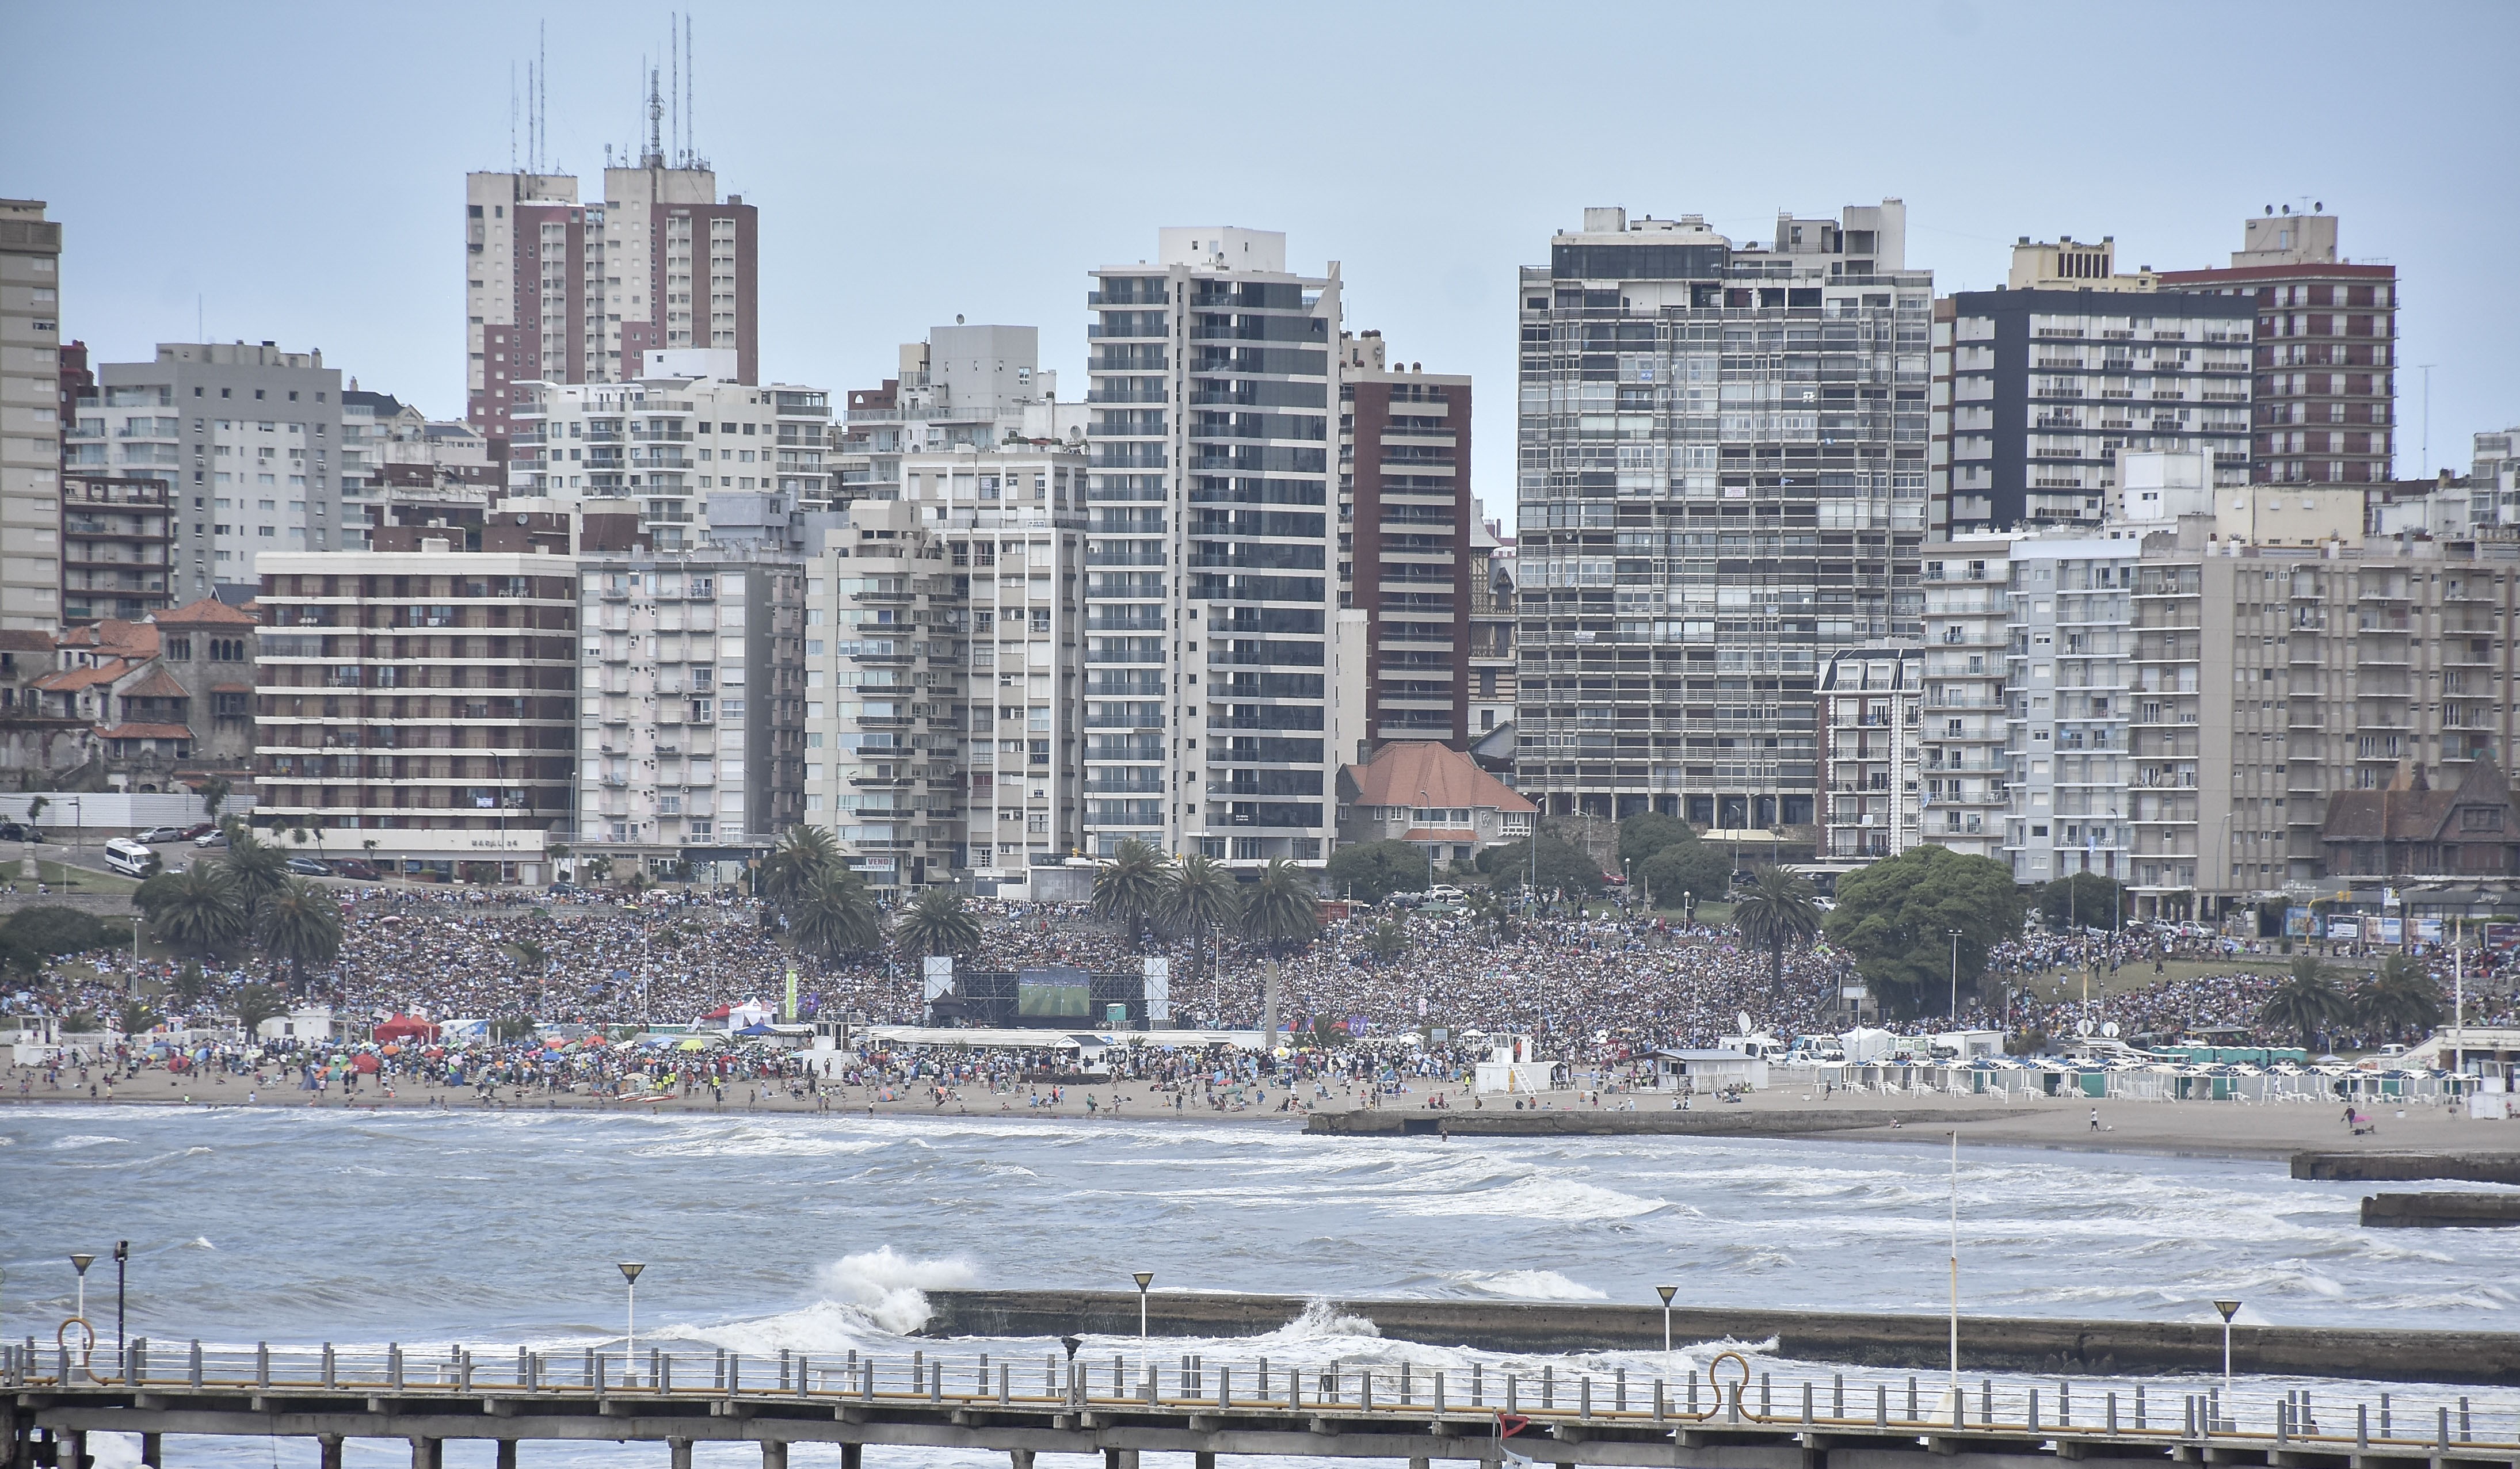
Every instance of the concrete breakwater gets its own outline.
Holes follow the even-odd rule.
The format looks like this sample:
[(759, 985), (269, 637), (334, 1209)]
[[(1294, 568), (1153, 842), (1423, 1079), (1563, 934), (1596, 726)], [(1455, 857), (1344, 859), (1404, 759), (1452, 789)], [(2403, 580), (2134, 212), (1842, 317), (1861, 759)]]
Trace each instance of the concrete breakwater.
[[(2422, 1153), (2305, 1151), (2292, 1155), (2291, 1176), (2297, 1180), (2362, 1181), (2453, 1180), (2520, 1184), (2520, 1150), (2505, 1152)], [(2513, 1137), (2515, 1149), (2520, 1149), (2520, 1136)]]
[[(1660, 1348), (1664, 1314), (1652, 1306), (1496, 1302), (1444, 1299), (1327, 1300), (1241, 1293), (1154, 1293), (1147, 1299), (1147, 1328), (1151, 1335), (1223, 1339), (1263, 1335), (1290, 1324), (1310, 1309), (1372, 1323), (1372, 1333), (1393, 1340), (1501, 1352), (1558, 1353)], [(2520, 1333), (2239, 1326), (2231, 1332), (2232, 1365), (2237, 1371), (2390, 1381), (2520, 1385)], [(2116, 1373), (2221, 1372), (2224, 1341), (2220, 1323), (1963, 1316), (1959, 1330), (1962, 1370)], [(1819, 1362), (1932, 1371), (1948, 1362), (1948, 1319), (1939, 1315), (1684, 1307), (1671, 1312), (1674, 1343), (1775, 1341), (1778, 1356)], [(1139, 1330), (1140, 1297), (1132, 1291), (938, 1290), (928, 1293), (927, 1336), (1057, 1337), (1067, 1334), (1133, 1335)]]
[(1308, 1118), (1305, 1131), (1311, 1135), (1379, 1136), (1431, 1135), (1495, 1136), (1641, 1135), (1788, 1135), (1898, 1127), (1937, 1126), (1994, 1120), (2002, 1115), (1982, 1107), (1866, 1110), (1815, 1108), (1766, 1110), (1711, 1104), (1690, 1109), (1629, 1112), (1566, 1110), (1362, 1110), (1317, 1113)]
[(2441, 1191), (2413, 1193), (2384, 1193), (2365, 1197), (2361, 1203), (2360, 1222), (2365, 1227), (2520, 1227), (2520, 1194)]

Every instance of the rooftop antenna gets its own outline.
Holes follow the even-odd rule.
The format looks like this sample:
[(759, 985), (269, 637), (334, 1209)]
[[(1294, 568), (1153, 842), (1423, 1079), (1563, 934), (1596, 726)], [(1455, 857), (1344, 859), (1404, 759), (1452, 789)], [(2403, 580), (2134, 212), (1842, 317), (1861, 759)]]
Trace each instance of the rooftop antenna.
[(658, 88), (658, 70), (652, 64), (648, 69), (648, 147), (642, 161), (642, 167), (661, 167), (664, 163), (660, 131), (663, 117), (663, 103)]
[(516, 67), (512, 60), (511, 70), (511, 174), (518, 170), (518, 96), (517, 86)]
[(538, 53), (535, 72), (536, 153), (536, 170), (538, 174), (547, 171), (549, 150), (547, 109), (547, 84), (548, 70), (546, 34), (548, 22), (538, 22)]
[(687, 166), (699, 167), (699, 159), (697, 151), (695, 128), (696, 118), (696, 67), (692, 55), (690, 12), (684, 14), (684, 55), (685, 104), (684, 108)]
[(671, 103), (675, 165), (679, 167), (679, 160), (682, 155), (681, 109), (681, 58), (679, 45), (671, 23), (672, 18), (669, 13), (669, 64), (671, 87)]

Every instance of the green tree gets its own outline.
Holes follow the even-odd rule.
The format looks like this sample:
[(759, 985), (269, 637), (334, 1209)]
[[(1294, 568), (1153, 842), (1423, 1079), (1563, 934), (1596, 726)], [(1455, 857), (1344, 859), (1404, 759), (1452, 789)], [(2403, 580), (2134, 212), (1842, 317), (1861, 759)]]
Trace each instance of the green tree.
[(1331, 896), (1375, 905), (1394, 892), (1421, 892), (1428, 887), (1429, 861), (1426, 848), (1396, 838), (1341, 845), (1330, 857), (1324, 871), (1323, 889)]
[(125, 1002), (120, 1010), (118, 1026), (120, 1033), (126, 1037), (145, 1035), (158, 1024), (162, 1017), (145, 1002), (135, 999)]
[(229, 1006), (236, 1016), (246, 1038), (251, 1041), (262, 1022), (289, 1014), (289, 1002), (281, 992), (272, 986), (261, 984), (248, 984), (239, 988), (230, 998)]
[(537, 1024), (531, 1016), (519, 1014), (495, 1018), (490, 1023), (488, 1028), (493, 1041), (504, 1044), (513, 1044), (532, 1039), (537, 1031)]
[(967, 954), (977, 947), (981, 937), (979, 925), (967, 909), (962, 895), (947, 888), (931, 887), (923, 891), (894, 924), (894, 942), (904, 954), (919, 957)]
[(844, 865), (836, 839), (831, 829), (806, 824), (788, 827), (762, 861), (761, 877), (764, 897), (794, 918), (793, 906), (820, 890), (828, 872)]
[(241, 825), (232, 832), (230, 846), (221, 863), (235, 882), (235, 889), (248, 928), (259, 927), (262, 906), (288, 881), (287, 856), (278, 846), (256, 838), (250, 827)]
[(1991, 948), (2020, 935), (2024, 903), (2007, 868), (1994, 860), (1927, 845), (1870, 865), (1838, 880), (1838, 906), (1823, 924), (1830, 941), (1852, 954), (1859, 970), (1895, 1012), (1910, 1015), (1939, 1011), (1935, 999), (1948, 992), (1952, 948), (1951, 930), (1958, 930), (1959, 979), (1964, 986), (1975, 987)]
[(2050, 881), (2039, 889), (2038, 904), (2046, 927), (2060, 931), (2073, 927), (2114, 929), (2120, 926), (2124, 891), (2117, 881), (2099, 873), (2078, 872)]
[(246, 939), (250, 930), (235, 874), (225, 864), (197, 861), (181, 872), (164, 873), (147, 880), (134, 896), (161, 943), (194, 957), (209, 957), (229, 950)]
[(187, 958), (167, 986), (169, 992), (189, 1009), (198, 1006), (207, 998), (212, 986), (201, 963), (197, 959)]
[(205, 778), (196, 789), (201, 799), (205, 820), (215, 824), (219, 822), (222, 809), (233, 791), (228, 778), (213, 774)]
[(2314, 956), (2303, 955), (2292, 959), (2290, 978), (2270, 995), (2260, 1010), (2260, 1023), (2297, 1036), (2305, 1051), (2317, 1051), (2318, 1031), (2352, 1013), (2352, 1003), (2336, 984), (2326, 965)]
[(44, 906), (24, 909), (10, 916), (3, 927), (10, 937), (26, 948), (50, 958), (108, 947), (118, 938), (127, 942), (128, 930), (107, 925), (102, 919), (83, 911), (61, 906)]
[(1699, 904), (1721, 900), (1731, 889), (1732, 868), (1729, 853), (1711, 843), (1692, 839), (1670, 843), (1637, 865), (1636, 874), (1658, 909), (1682, 909), (1685, 894), (1693, 894)]
[(1194, 947), (1207, 946), (1213, 977), (1221, 965), (1221, 954), (1208, 941), (1232, 924), (1240, 912), (1242, 894), (1231, 871), (1215, 860), (1201, 854), (1191, 854), (1173, 864), (1161, 898), (1158, 918), (1165, 933), (1189, 938)]
[(1639, 813), (1617, 823), (1618, 858), (1641, 868), (1646, 860), (1676, 843), (1697, 841), (1697, 834), (1693, 827), (1678, 817), (1657, 813)]
[(822, 956), (829, 963), (837, 963), (847, 955), (880, 948), (883, 938), (880, 918), (874, 900), (856, 871), (840, 865), (827, 869), (813, 888), (794, 900), (791, 929), (799, 949)]
[(1097, 868), (1090, 912), (1126, 928), (1134, 943), (1143, 927), (1159, 913), (1170, 876), (1171, 862), (1162, 852), (1143, 841), (1132, 837), (1119, 843), (1112, 856)]
[(1387, 961), (1406, 950), (1410, 942), (1407, 930), (1399, 923), (1389, 918), (1378, 920), (1362, 945), (1378, 961)]
[(1559, 891), (1585, 898), (1600, 892), (1604, 877), (1598, 866), (1582, 847), (1543, 830), (1532, 843), (1506, 844), (1482, 849), (1477, 860), (1480, 870), (1488, 875), (1491, 885), (1509, 892), (1521, 888), (1529, 878), (1536, 851), (1539, 892), (1546, 894)]
[(289, 964), (292, 991), (303, 991), (308, 964), (329, 965), (338, 957), (342, 938), (339, 910), (328, 891), (303, 878), (290, 880), (265, 904), (260, 934), (275, 976), (282, 962)]
[(2444, 1009), (2439, 986), (2420, 965), (2402, 954), (2386, 957), (2378, 974), (2357, 990), (2352, 998), (2353, 1019), (2360, 1025), (2391, 1037), (2426, 1033), (2440, 1021)]
[(1781, 992), (1783, 956), (1787, 947), (1807, 943), (1820, 932), (1822, 915), (1816, 904), (1811, 884), (1799, 875), (1773, 865), (1758, 868), (1733, 908), (1733, 918), (1745, 941), (1769, 951), (1772, 960), (1772, 992)]
[(1320, 931), (1319, 900), (1312, 873), (1287, 859), (1271, 859), (1246, 896), (1239, 918), (1240, 933), (1248, 941), (1265, 946), (1275, 955), (1308, 944)]

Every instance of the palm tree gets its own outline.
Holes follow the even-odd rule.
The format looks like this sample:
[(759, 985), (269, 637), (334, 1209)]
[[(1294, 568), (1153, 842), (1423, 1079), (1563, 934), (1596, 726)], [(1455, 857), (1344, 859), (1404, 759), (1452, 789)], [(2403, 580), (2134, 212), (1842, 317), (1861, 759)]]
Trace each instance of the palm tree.
[(2348, 1014), (2352, 1006), (2318, 957), (2304, 955), (2293, 958), (2290, 978), (2271, 995), (2259, 1013), (2261, 1022), (2296, 1034), (2306, 1051), (2316, 1049), (2318, 1033), (2321, 1027)]
[(1119, 843), (1111, 859), (1098, 868), (1090, 909), (1094, 914), (1122, 924), (1136, 943), (1143, 926), (1161, 911), (1172, 865), (1170, 859), (1151, 845), (1134, 837)]
[(2394, 1037), (2408, 1032), (2427, 1032), (2440, 1021), (2442, 1009), (2438, 985), (2424, 970), (2402, 954), (2388, 957), (2376, 978), (2360, 988), (2352, 998), (2354, 1019), (2362, 1026)]
[(239, 900), (248, 925), (258, 924), (262, 905), (288, 881), (287, 855), (276, 845), (259, 840), (248, 826), (240, 825), (232, 831), (230, 846), (222, 864), (235, 882)]
[(878, 948), (882, 942), (881, 922), (873, 899), (855, 871), (842, 866), (826, 869), (817, 885), (794, 900), (792, 930), (799, 948), (822, 955), (828, 962), (837, 963), (846, 955)]
[(237, 1017), (246, 1039), (250, 1043), (261, 1022), (289, 1014), (289, 1002), (279, 991), (268, 985), (249, 984), (240, 988), (231, 998), (230, 1005)]
[(1409, 942), (1407, 932), (1401, 925), (1389, 918), (1382, 918), (1367, 937), (1363, 947), (1378, 960), (1387, 961), (1405, 950)]
[[(1215, 860), (1199, 853), (1178, 859), (1170, 868), (1158, 905), (1158, 918), (1166, 931), (1189, 937), (1194, 946), (1208, 942), (1214, 934), (1231, 924), (1241, 908), (1241, 893), (1231, 872)], [(1221, 966), (1221, 954), (1210, 946), (1212, 982), (1217, 979)]]
[(786, 910), (818, 891), (826, 873), (841, 865), (841, 855), (835, 837), (829, 828), (800, 824), (786, 830), (761, 864), (763, 894), (774, 904)]
[(215, 824), (219, 821), (222, 808), (231, 793), (231, 783), (224, 776), (210, 775), (196, 788), (201, 799), (205, 819)]
[(1274, 954), (1299, 947), (1317, 937), (1321, 927), (1319, 902), (1313, 873), (1285, 858), (1271, 859), (1245, 897), (1238, 926), (1244, 939), (1267, 946)]
[(226, 866), (198, 861), (183, 871), (153, 876), (134, 894), (134, 902), (146, 914), (160, 942), (193, 955), (209, 955), (242, 941), (249, 930), (237, 881)]
[(894, 942), (906, 954), (922, 957), (964, 954), (978, 946), (981, 937), (978, 923), (967, 910), (962, 895), (948, 888), (932, 887), (922, 891), (894, 926)]
[(143, 1036), (160, 1022), (161, 1017), (142, 1001), (131, 1000), (122, 1006), (119, 1018), (120, 1033), (126, 1037)]
[(307, 963), (331, 964), (338, 956), (342, 942), (338, 908), (326, 891), (303, 879), (291, 879), (267, 903), (261, 925), (264, 945), (275, 975), (284, 960), (290, 965), (292, 991), (303, 991)]
[(1810, 882), (1800, 876), (1775, 865), (1761, 868), (1753, 876), (1745, 895), (1734, 905), (1733, 919), (1746, 942), (1769, 950), (1772, 959), (1772, 990), (1781, 992), (1783, 954), (1788, 945), (1807, 943), (1821, 931), (1821, 916)]

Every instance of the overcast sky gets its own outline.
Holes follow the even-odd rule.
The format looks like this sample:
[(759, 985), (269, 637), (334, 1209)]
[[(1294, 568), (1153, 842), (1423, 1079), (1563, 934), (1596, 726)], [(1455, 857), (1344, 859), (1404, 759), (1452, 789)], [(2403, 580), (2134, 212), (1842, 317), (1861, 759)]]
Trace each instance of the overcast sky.
[[(2520, 137), (2520, 4), (2217, 4), (1532, 5), (948, 5), (699, 7), (695, 16), (698, 142), (727, 190), (760, 205), (764, 377), (842, 390), (888, 375), (896, 344), (951, 319), (1040, 325), (1045, 361), (1081, 396), (1087, 268), (1150, 256), (1161, 224), (1232, 224), (1286, 231), (1295, 269), (1342, 261), (1351, 329), (1379, 328), (1398, 357), (1477, 379), (1475, 488), (1492, 515), (1511, 516), (1514, 273), (1593, 203), (1662, 215), (1696, 211), (1738, 240), (1767, 235), (1779, 208), (1809, 215), (1896, 195), (1910, 205), (1908, 256), (1945, 290), (2000, 284), (2014, 237), (2116, 237), (2124, 266), (2224, 265), (2247, 213), (2323, 200), (2352, 258), (2396, 263), (2404, 283), (2403, 361), (2431, 364), (2430, 467), (2466, 468), (2470, 433), (2520, 423), (2517, 141)], [(462, 175), (510, 165), (510, 79), (548, 23), (550, 159), (589, 179), (638, 132), (640, 58), (662, 53), (668, 11), (652, 5), (51, 5), (0, 0), (0, 39), (14, 59), (0, 101), (0, 194), (44, 199), (67, 228), (62, 329), (112, 362), (197, 334), (282, 342), (445, 418), (463, 414)], [(2408, 370), (2399, 472), (2422, 471), (2423, 375)]]

